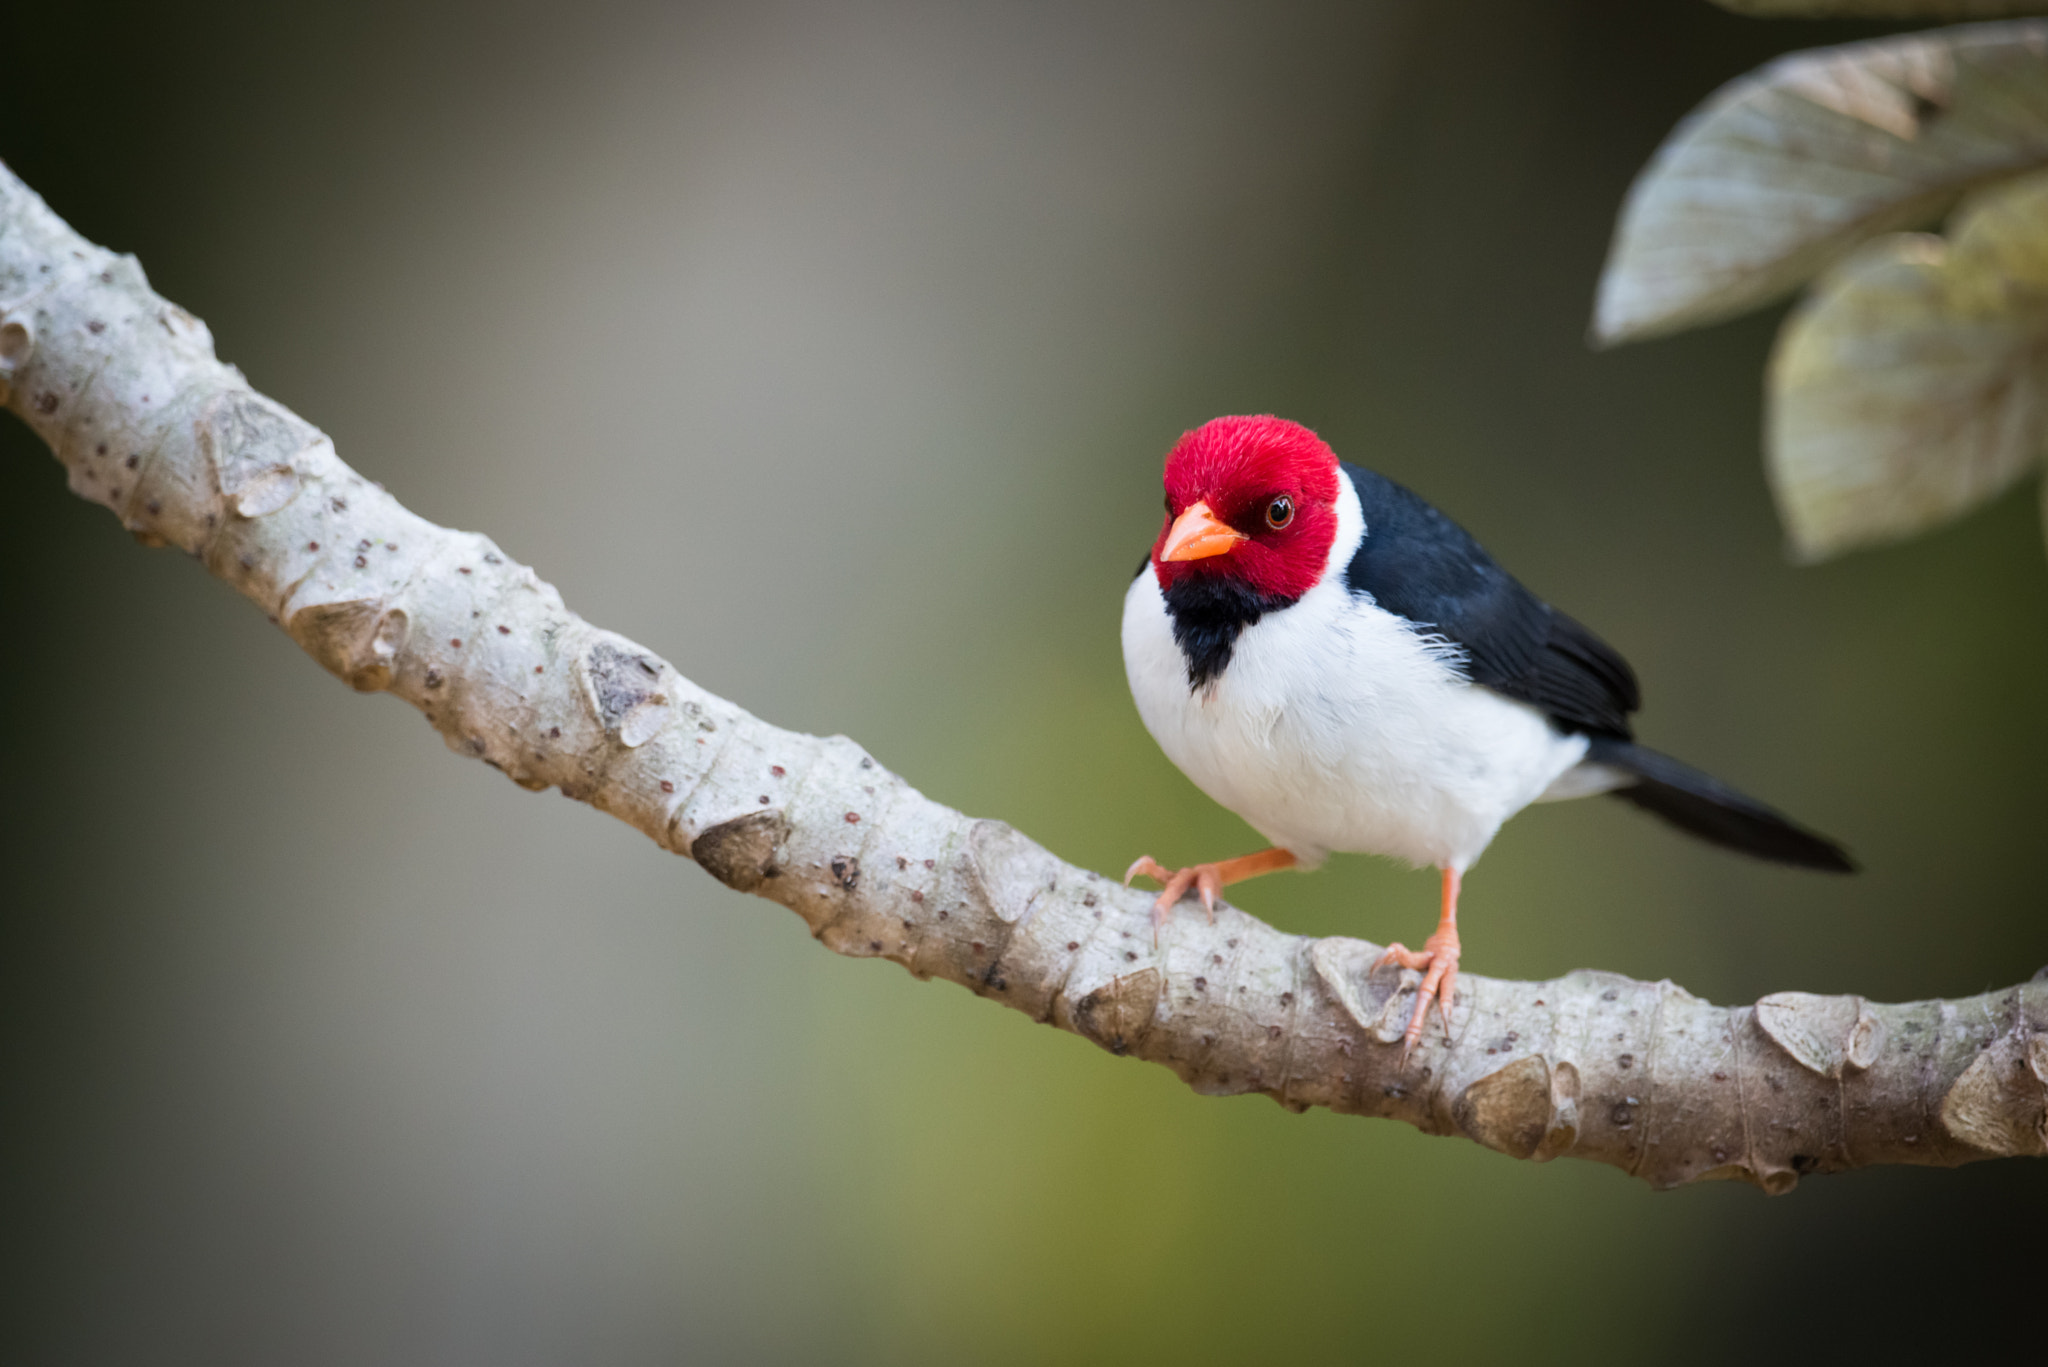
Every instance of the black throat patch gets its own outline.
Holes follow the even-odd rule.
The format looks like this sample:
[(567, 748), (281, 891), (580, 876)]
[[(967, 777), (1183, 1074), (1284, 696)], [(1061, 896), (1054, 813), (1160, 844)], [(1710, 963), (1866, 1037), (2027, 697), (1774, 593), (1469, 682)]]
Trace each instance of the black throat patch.
[(1221, 675), (1231, 660), (1238, 635), (1266, 613), (1292, 605), (1297, 598), (1263, 593), (1224, 578), (1193, 574), (1178, 581), (1163, 593), (1175, 640), (1186, 660), (1190, 691), (1197, 691)]

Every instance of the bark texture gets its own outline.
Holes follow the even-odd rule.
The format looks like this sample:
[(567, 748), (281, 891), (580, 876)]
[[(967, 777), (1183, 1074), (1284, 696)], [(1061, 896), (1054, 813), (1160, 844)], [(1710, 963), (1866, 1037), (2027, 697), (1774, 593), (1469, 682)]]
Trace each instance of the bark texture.
[(1380, 947), (1360, 940), (1287, 936), (1234, 908), (1177, 916), (1154, 945), (1147, 895), (1064, 863), (1004, 823), (972, 819), (927, 799), (847, 739), (786, 732), (697, 687), (652, 651), (580, 619), (553, 588), (479, 535), (429, 524), (341, 462), (328, 438), (217, 360), (205, 324), (150, 291), (138, 262), (85, 241), (0, 165), (0, 400), (51, 446), (77, 495), (106, 507), (145, 545), (178, 547), (257, 604), (315, 659), (358, 691), (391, 693), (420, 709), (452, 750), (488, 763), (528, 790), (551, 787), (618, 817), (728, 885), (789, 906), (836, 953), (893, 960), (920, 978), (940, 977), (1102, 1046), (1171, 1068), (1200, 1094), (1266, 1093), (1286, 1107), (1389, 1117), (1535, 1161), (1568, 1155), (1612, 1164), (1661, 1187), (1723, 1177), (1787, 1192), (1803, 1174), (1885, 1163), (1949, 1164), (2048, 1151), (2048, 977), (1972, 998), (1891, 1005), (1791, 992), (1735, 1008), (1711, 1005), (1674, 985), (1586, 970), (1534, 984), (1465, 974), (1448, 1036), (1436, 1021), (1405, 1071), (1400, 1044), (1418, 974), (1372, 966)]

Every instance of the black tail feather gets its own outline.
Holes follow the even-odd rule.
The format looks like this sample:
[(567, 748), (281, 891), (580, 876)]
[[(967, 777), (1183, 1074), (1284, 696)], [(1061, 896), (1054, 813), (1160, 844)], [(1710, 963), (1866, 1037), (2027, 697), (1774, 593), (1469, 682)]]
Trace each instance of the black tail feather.
[(1808, 830), (1714, 778), (1661, 753), (1622, 739), (1597, 737), (1592, 739), (1585, 762), (1609, 766), (1634, 776), (1636, 781), (1611, 793), (1704, 840), (1763, 859), (1819, 870), (1848, 873), (1857, 867), (1837, 843)]

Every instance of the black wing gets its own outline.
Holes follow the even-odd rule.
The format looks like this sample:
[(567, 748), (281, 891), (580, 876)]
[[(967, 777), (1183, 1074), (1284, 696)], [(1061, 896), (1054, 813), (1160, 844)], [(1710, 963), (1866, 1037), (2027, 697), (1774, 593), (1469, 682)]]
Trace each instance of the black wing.
[(1626, 660), (1584, 626), (1542, 601), (1506, 572), (1466, 531), (1410, 490), (1366, 469), (1344, 464), (1361, 501), (1367, 532), (1345, 575), (1350, 590), (1370, 595), (1379, 606), (1428, 629), (1462, 648), (1471, 681), (1541, 709), (1566, 731), (1627, 739), (1632, 735), (1628, 715), (1640, 706), (1639, 684)]

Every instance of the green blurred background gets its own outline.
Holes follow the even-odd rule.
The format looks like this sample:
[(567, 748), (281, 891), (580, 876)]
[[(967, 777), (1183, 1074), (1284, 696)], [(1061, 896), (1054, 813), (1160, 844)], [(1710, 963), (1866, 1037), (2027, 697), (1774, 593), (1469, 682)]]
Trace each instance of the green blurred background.
[[(1179, 431), (1223, 411), (1289, 414), (1454, 512), (1529, 582), (1625, 649), (1647, 683), (1642, 732), (1850, 843), (1869, 871), (1833, 881), (1718, 855), (1609, 802), (1536, 809), (1510, 825), (1466, 885), (1468, 968), (1523, 978), (1597, 965), (1737, 1002), (1786, 987), (1911, 999), (2007, 986), (2048, 962), (2038, 851), (2048, 768), (2048, 572), (2031, 487), (1939, 536), (1812, 570), (1787, 566), (1759, 468), (1759, 387), (1774, 316), (1603, 355), (1582, 345), (1597, 271), (1624, 187), (1672, 123), (1716, 85), (1779, 52), (1880, 30), (1744, 21), (1694, 0), (1357, 4), (115, 5), (68, 0), (0, 18), (0, 155), (89, 237), (138, 254), (157, 288), (210, 321), (224, 358), (334, 435), (344, 456), (429, 518), (490, 533), (590, 616), (779, 724), (851, 734), (937, 799), (1014, 824), (1090, 868), (1237, 853), (1254, 839), (1159, 756), (1126, 698), (1115, 625), (1129, 571), (1156, 530), (1158, 462)], [(410, 709), (349, 694), (190, 561), (135, 546), (12, 419), (2, 421), (6, 913), (0, 919), (1, 1358), (11, 1363), (445, 1363), (1754, 1360), (1812, 1350), (1894, 1356), (2039, 1321), (2048, 1164), (1876, 1171), (1812, 1181), (1778, 1201), (1732, 1185), (1659, 1193), (1585, 1163), (1535, 1167), (1392, 1125), (1215, 1099), (945, 986), (822, 953), (788, 912), (729, 892), (623, 827), (450, 756)], [(1417, 939), (1431, 926), (1433, 880), (1358, 857), (1246, 887), (1242, 904), (1292, 931)]]

